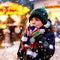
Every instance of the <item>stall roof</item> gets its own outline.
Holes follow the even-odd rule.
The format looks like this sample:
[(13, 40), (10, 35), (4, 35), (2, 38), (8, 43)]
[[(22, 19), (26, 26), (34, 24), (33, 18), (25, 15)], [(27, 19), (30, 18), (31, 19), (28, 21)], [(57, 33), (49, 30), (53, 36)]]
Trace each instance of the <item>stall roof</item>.
[(14, 3), (10, 2), (4, 2), (0, 4), (0, 15), (3, 14), (11, 15), (11, 14), (24, 15), (28, 12), (29, 12), (29, 8), (25, 6)]

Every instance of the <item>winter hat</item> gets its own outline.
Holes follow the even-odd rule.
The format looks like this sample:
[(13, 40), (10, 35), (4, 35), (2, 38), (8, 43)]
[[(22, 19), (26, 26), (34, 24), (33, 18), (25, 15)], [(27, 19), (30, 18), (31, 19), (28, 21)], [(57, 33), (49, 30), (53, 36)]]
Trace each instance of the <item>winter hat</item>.
[(48, 20), (48, 15), (46, 9), (43, 7), (39, 8), (38, 8), (32, 11), (30, 16), (29, 19), (30, 22), (31, 18), (35, 17), (40, 19), (44, 25), (45, 24), (46, 24)]

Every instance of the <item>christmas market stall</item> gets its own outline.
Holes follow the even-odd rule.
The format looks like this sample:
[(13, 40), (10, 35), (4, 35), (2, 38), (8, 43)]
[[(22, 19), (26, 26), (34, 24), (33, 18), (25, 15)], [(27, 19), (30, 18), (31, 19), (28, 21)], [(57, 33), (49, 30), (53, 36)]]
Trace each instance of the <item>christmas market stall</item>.
[[(2, 44), (1, 44), (2, 46), (10, 46), (11, 45), (11, 42), (15, 41), (15, 40), (19, 40), (22, 28), (23, 29), (24, 24), (27, 24), (24, 22), (25, 21), (24, 19), (26, 19), (25, 16), (29, 12), (29, 8), (25, 6), (22, 5), (20, 5), (16, 3), (12, 3), (12, 2), (4, 2), (0, 4), (0, 29), (1, 31), (0, 31), (0, 35), (2, 35), (0, 36), (0, 40), (2, 40)], [(3, 37), (3, 39), (1, 39)], [(3, 36), (1, 37), (1, 36)], [(24, 20), (24, 21), (23, 21)], [(22, 21), (23, 21), (23, 22)]]

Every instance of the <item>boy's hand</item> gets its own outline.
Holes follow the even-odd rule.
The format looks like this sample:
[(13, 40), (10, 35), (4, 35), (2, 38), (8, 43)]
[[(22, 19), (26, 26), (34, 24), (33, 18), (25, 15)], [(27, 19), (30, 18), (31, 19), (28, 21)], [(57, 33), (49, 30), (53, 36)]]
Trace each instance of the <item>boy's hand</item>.
[(40, 29), (40, 33), (43, 34), (44, 34), (45, 30), (46, 29)]

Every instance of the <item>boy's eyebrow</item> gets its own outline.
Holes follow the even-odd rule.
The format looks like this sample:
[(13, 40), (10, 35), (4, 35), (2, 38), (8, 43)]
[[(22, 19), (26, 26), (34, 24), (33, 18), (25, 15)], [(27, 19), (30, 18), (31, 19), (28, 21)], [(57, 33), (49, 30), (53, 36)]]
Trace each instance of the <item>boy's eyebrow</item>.
[(41, 20), (38, 18), (36, 18), (36, 20)]
[(34, 17), (32, 18), (30, 19), (33, 20), (33, 18), (35, 18), (35, 20), (41, 20), (38, 18)]

